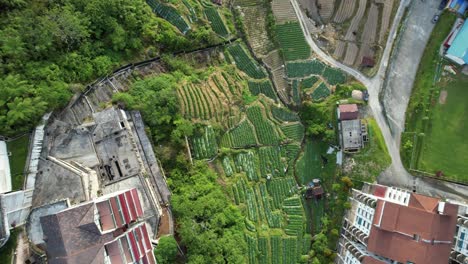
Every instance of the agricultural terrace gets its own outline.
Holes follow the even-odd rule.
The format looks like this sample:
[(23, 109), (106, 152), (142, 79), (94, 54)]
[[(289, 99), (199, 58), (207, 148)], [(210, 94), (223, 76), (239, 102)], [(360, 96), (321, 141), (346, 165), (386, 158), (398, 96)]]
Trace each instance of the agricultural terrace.
[(442, 74), (445, 66), (454, 64), (441, 58), (438, 53), (440, 45), (448, 34), (456, 18), (454, 14), (448, 13), (443, 13), (434, 29), (420, 63), (406, 115), (405, 133), (402, 134), (401, 149), (404, 163), (412, 173), (419, 175), (435, 176), (439, 178), (468, 183), (466, 158), (468, 154), (468, 142), (466, 136), (468, 110), (466, 104), (468, 97), (468, 76), (462, 74), (459, 68), (455, 67), (457, 74), (446, 73)]
[(326, 25), (326, 27), (318, 27), (311, 29), (316, 37), (320, 39), (323, 49), (339, 61), (352, 67), (360, 70), (367, 75), (372, 75), (377, 71), (374, 65), (378, 65), (385, 44), (388, 36), (391, 25), (399, 5), (399, 0), (346, 0), (336, 1), (316, 0), (321, 9), (317, 10), (315, 5), (309, 4), (307, 0), (299, 0), (299, 2), (306, 13), (310, 14), (312, 18), (319, 26)]
[(28, 154), (29, 144), (29, 135), (25, 135), (7, 142), (7, 148), (8, 152), (11, 152), (11, 156), (9, 156), (10, 169), (12, 180), (12, 190), (18, 190), (23, 188), (24, 181), (25, 177), (24, 173), (25, 171), (25, 167)]
[(194, 82), (187, 78), (184, 84), (179, 86), (177, 90), (177, 94), (180, 102), (180, 108), (183, 115), (188, 119), (201, 120), (205, 120), (218, 123), (226, 127), (237, 125), (239, 113), (239, 103), (242, 99), (242, 91), (244, 90), (245, 84), (237, 69), (231, 66), (227, 66), (223, 68), (219, 68), (210, 74), (206, 80), (198, 80)]
[(277, 31), (277, 36), (285, 61), (291, 61), (304, 59), (308, 59), (311, 55), (311, 51), (309, 46), (305, 39), (301, 28), (298, 22), (289, 22), (285, 24), (276, 25)]
[(239, 7), (240, 14), (240, 19), (242, 20), (242, 24), (248, 44), (251, 48), (256, 57), (262, 58), (275, 48), (269, 32), (268, 23), (270, 9), (268, 0), (237, 0), (233, 3)]
[[(171, 1), (170, 3), (162, 2), (158, 0), (146, 0), (147, 3), (156, 15), (166, 20), (175, 27), (183, 34), (189, 34), (191, 30), (203, 25), (208, 24), (211, 28), (219, 37), (224, 38), (229, 37), (231, 32), (235, 33), (235, 29), (229, 13), (225, 7), (216, 6), (209, 2), (194, 0)], [(202, 20), (198, 18), (206, 18)]]

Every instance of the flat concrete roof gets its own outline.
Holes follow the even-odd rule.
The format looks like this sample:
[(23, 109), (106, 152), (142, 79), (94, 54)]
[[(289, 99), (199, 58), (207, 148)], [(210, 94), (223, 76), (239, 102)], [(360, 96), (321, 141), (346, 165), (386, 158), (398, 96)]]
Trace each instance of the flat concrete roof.
[(11, 177), (10, 167), (7, 148), (6, 143), (5, 141), (0, 141), (0, 193), (10, 192), (12, 190)]
[(342, 130), (342, 136), (343, 148), (344, 150), (351, 149), (356, 149), (361, 147), (362, 145), (361, 125), (361, 121), (358, 119), (356, 120), (345, 120), (341, 122)]

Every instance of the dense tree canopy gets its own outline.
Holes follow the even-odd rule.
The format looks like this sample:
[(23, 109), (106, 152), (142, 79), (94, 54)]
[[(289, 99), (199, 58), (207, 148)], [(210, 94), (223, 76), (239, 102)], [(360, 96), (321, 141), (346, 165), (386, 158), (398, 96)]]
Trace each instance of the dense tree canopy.
[[(12, 135), (28, 130), (38, 121), (40, 116), (46, 112), (65, 105), (72, 94), (96, 77), (106, 74), (118, 65), (130, 60), (135, 61), (158, 55), (163, 51), (174, 51), (193, 47), (197, 43), (207, 43), (206, 36), (201, 36), (191, 42), (174, 27), (164, 20), (155, 16), (144, 0), (127, 1), (123, 0), (54, 0), (48, 1), (0, 0), (0, 134)], [(202, 28), (201, 32), (195, 31), (192, 35), (204, 35)]]
[(217, 181), (217, 174), (212, 170), (207, 167), (206, 163), (200, 161), (193, 166), (187, 165), (179, 166), (179, 168), (189, 166), (188, 171), (177, 169), (173, 170), (171, 175), (173, 195), (172, 199), (173, 211), (178, 220), (178, 232), (182, 239), (182, 243), (188, 246), (187, 250), (189, 263), (245, 263), (245, 258), (246, 246), (243, 234), (244, 225), (243, 218), (238, 208), (228, 199), (221, 186)]
[(159, 241), (158, 245), (154, 251), (156, 258), (158, 263), (163, 264), (171, 264), (175, 262), (177, 256), (178, 248), (177, 243), (174, 237), (172, 236), (164, 236), (159, 239)]

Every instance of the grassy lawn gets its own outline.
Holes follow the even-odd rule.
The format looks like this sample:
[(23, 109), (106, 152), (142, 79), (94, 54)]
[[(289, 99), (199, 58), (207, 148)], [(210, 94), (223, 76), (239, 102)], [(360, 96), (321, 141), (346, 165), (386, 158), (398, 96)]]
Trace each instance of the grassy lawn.
[[(440, 170), (449, 179), (468, 182), (466, 157), (468, 156), (468, 141), (465, 136), (468, 118), (468, 108), (466, 102), (468, 98), (468, 77), (460, 74), (441, 77), (440, 81), (434, 83), (434, 77), (438, 68), (451, 63), (441, 59), (438, 53), (440, 45), (448, 34), (456, 18), (455, 14), (443, 13), (431, 36), (420, 64), (413, 89), (413, 93), (408, 106), (407, 115), (406, 132), (416, 132), (416, 142), (411, 141), (413, 149), (402, 149), (403, 159), (407, 167), (412, 155), (412, 168), (433, 174)], [(448, 93), (444, 104), (439, 103), (439, 95), (443, 91)], [(403, 135), (402, 146), (413, 137)]]
[(377, 123), (373, 118), (366, 119), (368, 123), (369, 141), (365, 147), (359, 153), (351, 154), (356, 164), (352, 167), (351, 171), (345, 174), (356, 180), (361, 180), (373, 182), (381, 172), (387, 168), (391, 163), (391, 158), (386, 147), (385, 142)]
[(7, 243), (1, 248), (0, 249), (0, 263), (11, 263), (12, 256), (15, 249), (17, 245), (17, 240), (18, 236), (21, 231), (22, 230), (18, 228), (14, 230), (11, 230), (10, 237)]
[(29, 142), (29, 134), (19, 138), (13, 141), (7, 142), (7, 150), (12, 154), (9, 158), (10, 167), (12, 179), (12, 189), (17, 190), (22, 189), (24, 182), (24, 170), (28, 152)]

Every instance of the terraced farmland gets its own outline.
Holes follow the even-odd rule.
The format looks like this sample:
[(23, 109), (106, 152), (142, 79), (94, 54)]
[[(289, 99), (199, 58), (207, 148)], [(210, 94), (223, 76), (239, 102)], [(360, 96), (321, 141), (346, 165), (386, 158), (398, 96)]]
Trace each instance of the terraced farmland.
[(298, 22), (288, 22), (288, 23), (277, 25), (277, 34), (279, 43), (286, 61), (291, 61), (295, 60), (308, 59), (311, 54), (310, 47), (306, 41), (301, 28)]
[(234, 44), (227, 48), (229, 52), (233, 58), (235, 62), (237, 67), (244, 72), (250, 77), (256, 79), (261, 79), (267, 77), (266, 73), (265, 73), (263, 68), (256, 62), (240, 44)]
[(212, 7), (206, 7), (204, 11), (207, 18), (210, 22), (210, 24), (214, 32), (223, 37), (227, 37), (229, 34), (228, 30), (225, 25), (223, 20), (216, 9)]
[(181, 106), (181, 113), (187, 118), (198, 120), (211, 120), (209, 121), (220, 123), (226, 127), (231, 127), (230, 121), (232, 117), (238, 116), (239, 110), (237, 105), (242, 95), (242, 90), (245, 88), (237, 75), (228, 74), (223, 70), (212, 73), (206, 81), (198, 82), (187, 82), (176, 90)]
[(169, 5), (162, 4), (158, 2), (155, 0), (147, 0), (148, 5), (150, 5), (150, 6), (157, 15), (163, 18), (176, 27), (184, 34), (186, 34), (190, 29), (190, 27), (177, 10), (177, 9)]

